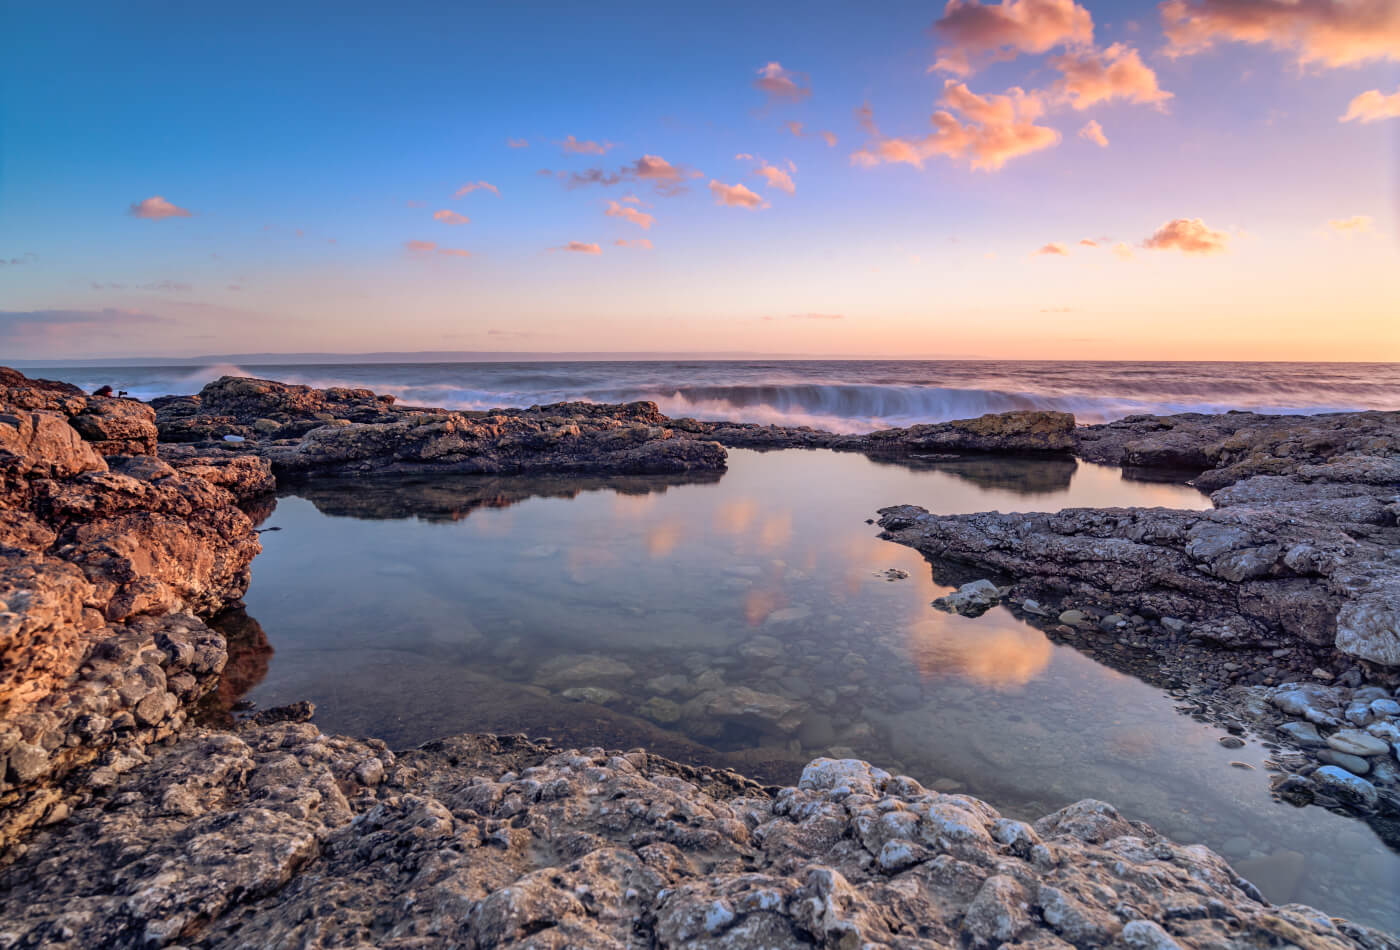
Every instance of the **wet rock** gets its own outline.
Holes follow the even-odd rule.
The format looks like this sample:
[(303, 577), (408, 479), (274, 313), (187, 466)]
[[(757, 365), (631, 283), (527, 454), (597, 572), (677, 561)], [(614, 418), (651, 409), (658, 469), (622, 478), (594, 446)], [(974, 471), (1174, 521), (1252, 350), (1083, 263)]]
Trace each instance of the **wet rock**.
[(1361, 757), (1385, 755), (1389, 753), (1389, 744), (1380, 738), (1352, 729), (1344, 729), (1326, 737), (1326, 744), (1338, 752)]
[(1322, 746), (1326, 744), (1315, 726), (1306, 722), (1286, 722), (1278, 726), (1279, 733), (1292, 743), (1305, 748)]
[(1375, 786), (1363, 778), (1335, 765), (1326, 765), (1317, 769), (1312, 775), (1313, 780), (1321, 790), (1347, 803), (1367, 807), (1374, 807), (1379, 799), (1379, 794)]
[(999, 602), (1000, 594), (997, 585), (986, 579), (981, 579), (963, 585), (952, 593), (934, 600), (932, 605), (939, 609), (965, 616), (979, 616)]

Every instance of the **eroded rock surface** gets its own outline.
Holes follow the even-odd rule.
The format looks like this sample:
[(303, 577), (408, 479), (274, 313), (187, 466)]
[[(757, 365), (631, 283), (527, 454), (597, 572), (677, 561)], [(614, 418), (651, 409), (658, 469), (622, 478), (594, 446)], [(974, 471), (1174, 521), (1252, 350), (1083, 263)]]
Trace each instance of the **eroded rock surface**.
[(688, 768), (640, 752), (558, 751), (521, 740), (460, 736), (395, 756), (380, 743), (323, 736), (311, 724), (286, 722), (229, 733), (194, 731), (118, 780), (107, 797), (33, 837), (26, 854), (0, 872), (0, 947), (300, 946), (609, 948), (990, 947), (1009, 942), (1033, 946), (1394, 948), (1396, 940), (1299, 905), (1271, 906), (1218, 856), (1201, 846), (1180, 847), (1100, 802), (1082, 801), (1031, 824), (1008, 819), (974, 797), (941, 794), (853, 759), (811, 762), (797, 787), (769, 792), (731, 773)]
[[(247, 589), (250, 562), (260, 549), (252, 524), (223, 484), (271, 487), (267, 464), (253, 457), (213, 468), (207, 479), (195, 465), (179, 469), (155, 457), (155, 416), (149, 406), (130, 400), (88, 396), (65, 384), (30, 380), (11, 370), (0, 370), (0, 719), (0, 850), (32, 823), (61, 819), (75, 786), (67, 781), (74, 769), (118, 770), (133, 752), (179, 728), (187, 706), (214, 686), (225, 659), (223, 639), (199, 620), (238, 600)], [(88, 776), (84, 788), (103, 781)]]

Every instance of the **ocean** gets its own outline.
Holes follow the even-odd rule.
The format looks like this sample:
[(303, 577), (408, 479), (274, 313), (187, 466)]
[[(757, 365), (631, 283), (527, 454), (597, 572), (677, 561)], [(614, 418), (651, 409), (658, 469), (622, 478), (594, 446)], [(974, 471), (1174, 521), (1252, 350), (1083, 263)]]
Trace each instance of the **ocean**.
[(1315, 413), (1364, 409), (1400, 409), (1400, 363), (1290, 363), (814, 360), (679, 361), (376, 363), (353, 364), (25, 367), (26, 374), (64, 379), (90, 390), (106, 384), (140, 398), (192, 393), (219, 375), (248, 375), (312, 385), (366, 387), (412, 404), (475, 410), (577, 400), (607, 403), (650, 399), (670, 416), (814, 426), (840, 432), (858, 432), (1021, 409), (1048, 409), (1072, 412), (1080, 423), (1098, 423), (1140, 413), (1221, 412), (1236, 409), (1272, 413)]

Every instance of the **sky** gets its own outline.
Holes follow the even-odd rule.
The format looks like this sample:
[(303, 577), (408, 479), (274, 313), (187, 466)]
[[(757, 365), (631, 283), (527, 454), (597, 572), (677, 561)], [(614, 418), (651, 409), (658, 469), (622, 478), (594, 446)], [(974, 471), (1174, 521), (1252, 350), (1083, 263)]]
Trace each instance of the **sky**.
[(750, 352), (919, 358), (1400, 360), (1400, 0), (1066, 0), (596, 6), (533, 3), (43, 4), (0, 1), (0, 360), (318, 351)]

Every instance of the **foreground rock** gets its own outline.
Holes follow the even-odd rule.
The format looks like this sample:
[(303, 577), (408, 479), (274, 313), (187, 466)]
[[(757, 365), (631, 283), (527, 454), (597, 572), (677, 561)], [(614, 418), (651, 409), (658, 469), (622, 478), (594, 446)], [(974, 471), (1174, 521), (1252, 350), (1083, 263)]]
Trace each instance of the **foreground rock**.
[(181, 445), (163, 450), (163, 456), (253, 454), (268, 460), (278, 476), (446, 473), (467, 474), (578, 473), (631, 475), (723, 471), (726, 452), (717, 442), (678, 437), (652, 403), (605, 406), (581, 403), (564, 403), (519, 410), (461, 412), (397, 406), (393, 396), (357, 389), (318, 389), (258, 379), (222, 376), (194, 396), (155, 399), (162, 441)]
[(1271, 907), (1220, 858), (1203, 847), (1178, 846), (1100, 802), (1084, 801), (1029, 824), (1007, 819), (973, 797), (936, 793), (855, 760), (811, 762), (797, 787), (768, 791), (733, 774), (685, 767), (639, 752), (561, 751), (519, 740), (461, 736), (395, 756), (379, 743), (326, 737), (307, 723), (281, 723), (230, 733), (195, 731), (119, 780), (108, 797), (34, 837), (25, 855), (0, 872), (0, 947), (298, 946), (615, 948), (990, 947), (1012, 942), (1032, 946), (1394, 948), (1387, 936), (1298, 905)]
[(240, 598), (247, 588), (250, 562), (260, 548), (251, 522), (221, 482), (236, 483), (251, 491), (272, 487), (267, 465), (254, 458), (202, 467), (193, 460), (180, 469), (153, 456), (157, 426), (151, 408), (132, 400), (88, 396), (65, 384), (32, 380), (0, 368), (0, 850), (29, 825), (63, 817), (70, 772), (108, 769), (92, 781), (107, 781), (135, 750), (170, 735), (183, 721), (186, 707), (215, 686), (225, 658), (223, 639), (200, 621)]

